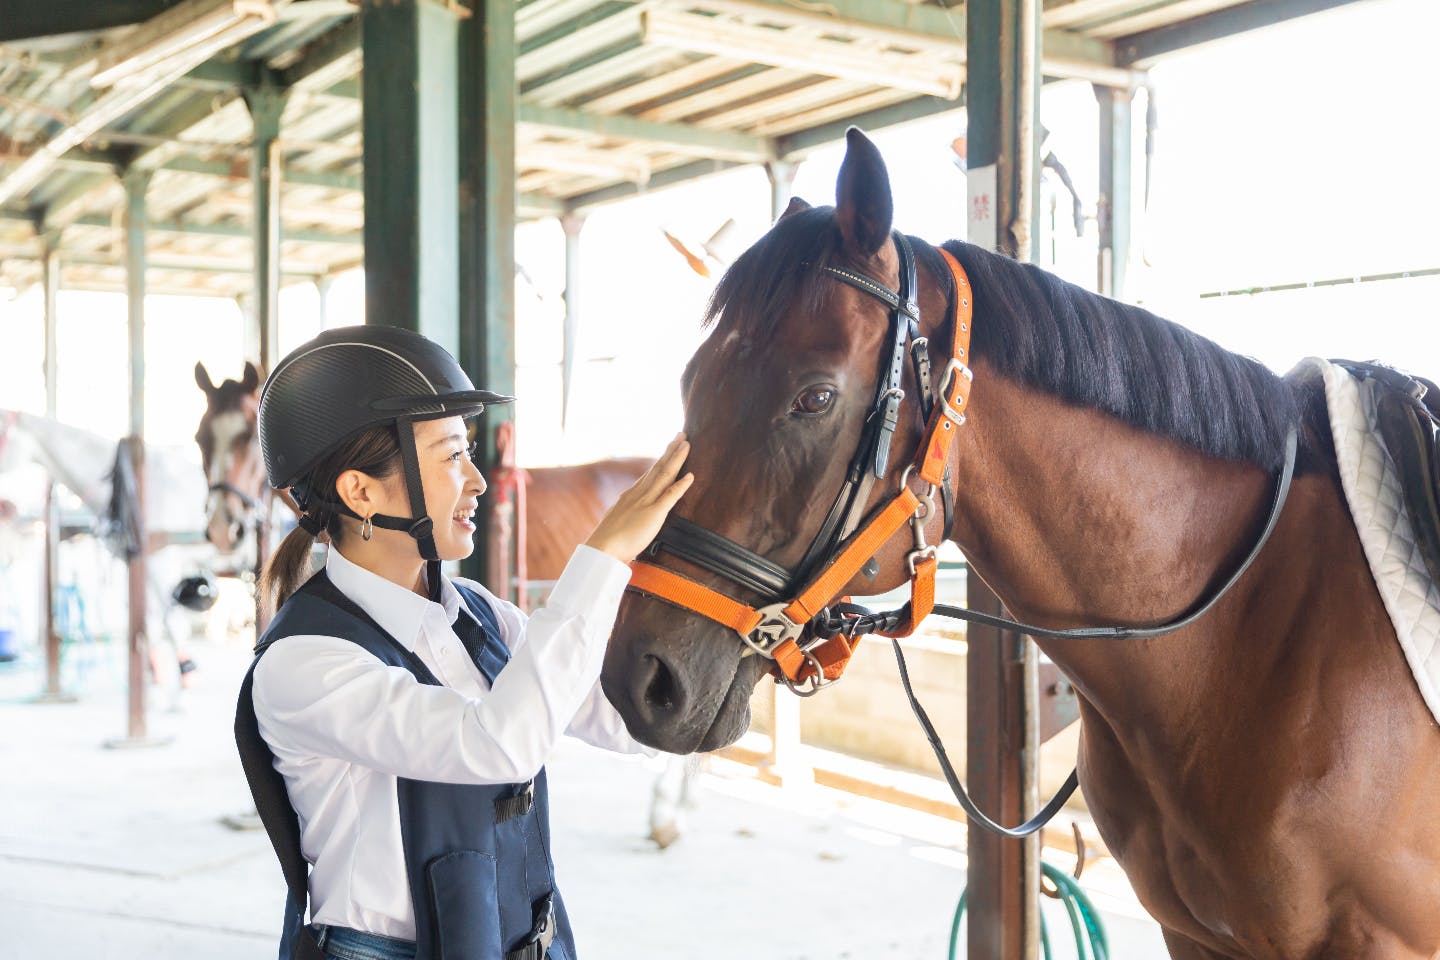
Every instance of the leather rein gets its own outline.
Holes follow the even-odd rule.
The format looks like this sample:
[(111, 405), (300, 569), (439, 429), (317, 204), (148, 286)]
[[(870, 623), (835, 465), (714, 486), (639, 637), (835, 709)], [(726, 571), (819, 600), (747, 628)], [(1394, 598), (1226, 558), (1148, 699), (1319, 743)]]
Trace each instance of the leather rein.
[[(948, 457), (957, 429), (964, 425), (973, 375), (968, 363), (973, 309), (971, 289), (964, 268), (948, 250), (937, 248), (955, 280), (951, 352), (937, 391), (932, 395), (928, 341), (920, 335), (915, 256), (907, 238), (897, 231), (892, 235), (899, 255), (901, 288), (898, 292), (864, 275), (827, 265), (821, 271), (878, 299), (889, 308), (893, 344), (878, 384), (876, 400), (842, 488), (797, 571), (791, 571), (722, 536), (673, 515), (644, 555), (652, 558), (664, 551), (772, 599), (759, 607), (743, 604), (687, 577), (644, 560), (634, 562), (628, 588), (730, 627), (750, 650), (773, 661), (777, 679), (801, 696), (810, 696), (839, 679), (861, 637), (876, 633), (892, 640), (904, 689), (955, 796), (971, 821), (999, 835), (1021, 838), (1037, 832), (1056, 814), (1079, 784), (1075, 771), (1045, 807), (1019, 827), (1008, 828), (992, 821), (973, 804), (951, 765), (935, 729), (914, 694), (898, 639), (909, 635), (931, 613), (1048, 639), (1148, 639), (1176, 632), (1202, 618), (1239, 581), (1263, 549), (1278, 522), (1293, 479), (1298, 443), (1296, 426), (1291, 425), (1266, 524), (1248, 555), (1213, 593), (1180, 616), (1159, 626), (1050, 629), (961, 607), (933, 603), (937, 546), (927, 543), (924, 528), (935, 509), (935, 492), (946, 487)], [(908, 523), (914, 540), (906, 557), (912, 599), (900, 609), (878, 613), (848, 602), (832, 603), (841, 589)], [(913, 460), (903, 469), (896, 494), (851, 537), (875, 480), (884, 479), (904, 391), (900, 388), (907, 342), (918, 389), (924, 433)], [(912, 474), (918, 475), (923, 490), (919, 495), (909, 486)]]

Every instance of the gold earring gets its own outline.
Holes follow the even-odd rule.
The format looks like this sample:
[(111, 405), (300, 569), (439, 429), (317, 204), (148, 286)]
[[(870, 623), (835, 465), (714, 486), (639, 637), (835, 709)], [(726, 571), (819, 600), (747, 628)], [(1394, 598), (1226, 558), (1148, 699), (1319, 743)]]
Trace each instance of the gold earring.
[(373, 526), (370, 516), (365, 516), (362, 521), (361, 534), (361, 539), (367, 542), (371, 540), (373, 532)]

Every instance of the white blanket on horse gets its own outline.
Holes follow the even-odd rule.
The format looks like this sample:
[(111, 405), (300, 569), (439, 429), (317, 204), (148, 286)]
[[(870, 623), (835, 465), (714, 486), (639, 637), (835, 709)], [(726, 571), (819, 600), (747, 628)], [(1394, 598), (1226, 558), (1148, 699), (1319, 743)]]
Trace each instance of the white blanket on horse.
[(1311, 358), (1303, 363), (1318, 367), (1323, 374), (1327, 404), (1342, 485), (1374, 579), (1421, 692), (1434, 717), (1440, 722), (1440, 586), (1431, 580), (1403, 502), (1398, 473), (1376, 430), (1373, 407), (1349, 372), (1323, 360)]

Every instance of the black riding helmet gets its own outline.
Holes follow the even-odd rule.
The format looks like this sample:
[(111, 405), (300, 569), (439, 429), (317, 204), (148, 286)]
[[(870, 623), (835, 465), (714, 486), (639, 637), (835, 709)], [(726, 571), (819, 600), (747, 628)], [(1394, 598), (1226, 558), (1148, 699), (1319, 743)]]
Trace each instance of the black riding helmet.
[(183, 607), (199, 612), (209, 611), (214, 605), (218, 596), (218, 588), (213, 578), (207, 572), (183, 578), (172, 591), (172, 599)]
[[(320, 459), (351, 437), (372, 426), (395, 425), (412, 516), (407, 519), (376, 514), (369, 519), (376, 526), (410, 533), (426, 561), (438, 561), (431, 520), (426, 513), (413, 430), (398, 428), (420, 420), (480, 414), (488, 404), (509, 403), (515, 398), (477, 389), (450, 353), (418, 333), (388, 326), (366, 325), (329, 329), (287, 355), (265, 382), (259, 404), (258, 429), (268, 480), (277, 489), (288, 488), (303, 511), (359, 517), (330, 492), (306, 489), (303, 479)], [(308, 516), (301, 522), (314, 535), (324, 524)]]

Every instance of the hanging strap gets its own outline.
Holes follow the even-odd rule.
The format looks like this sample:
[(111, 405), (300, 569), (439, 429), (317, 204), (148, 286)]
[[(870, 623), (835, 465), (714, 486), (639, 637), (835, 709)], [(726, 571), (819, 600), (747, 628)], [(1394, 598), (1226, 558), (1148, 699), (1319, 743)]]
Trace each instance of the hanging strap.
[(253, 704), (253, 675), (258, 656), (243, 679), (238, 698), (235, 725), (236, 742), (255, 806), (280, 863), (287, 885), (287, 891), (282, 940), (293, 944), (290, 956), (279, 960), (326, 960), (306, 921), (308, 909), (308, 865), (301, 851), (298, 817), (290, 802), (283, 777), (274, 766), (274, 756), (260, 734)]
[(938, 734), (925, 711), (914, 694), (905, 660), (898, 640), (892, 639), (902, 684), (915, 716), (921, 725), (940, 765), (946, 780), (968, 818), (973, 822), (996, 834), (1016, 839), (1027, 837), (1043, 828), (1058, 812), (1078, 787), (1078, 772), (1073, 770), (1057, 794), (1037, 813), (1018, 827), (1008, 828), (997, 823), (984, 814), (972, 800), (954, 770)]

